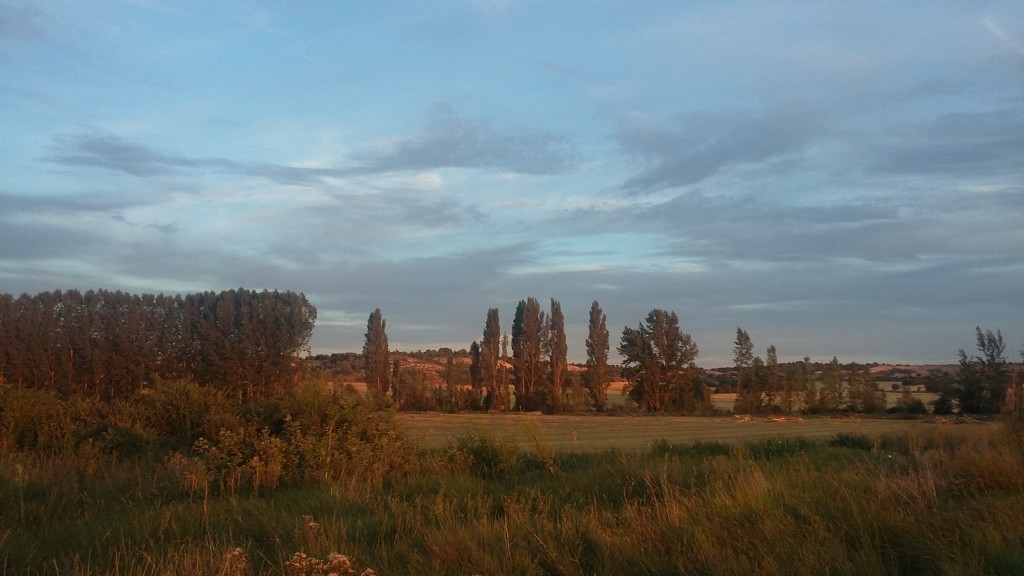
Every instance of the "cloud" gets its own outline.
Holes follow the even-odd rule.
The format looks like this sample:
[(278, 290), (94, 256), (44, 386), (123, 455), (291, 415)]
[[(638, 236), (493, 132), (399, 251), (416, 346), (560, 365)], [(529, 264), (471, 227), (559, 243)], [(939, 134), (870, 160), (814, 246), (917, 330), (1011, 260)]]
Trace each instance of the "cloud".
[(627, 117), (618, 128), (617, 139), (624, 152), (641, 159), (646, 167), (621, 183), (621, 188), (628, 193), (643, 193), (698, 183), (729, 167), (760, 162), (797, 151), (814, 136), (821, 122), (811, 110), (777, 108), (759, 113), (736, 111), (725, 113), (702, 112), (667, 119), (636, 113)]
[(356, 153), (352, 157), (354, 165), (342, 167), (306, 167), (267, 162), (242, 162), (228, 158), (193, 156), (171, 153), (100, 130), (52, 136), (51, 153), (43, 160), (62, 165), (101, 168), (140, 177), (159, 176), (186, 173), (220, 173), (258, 177), (288, 185), (316, 185), (330, 179), (347, 178), (405, 171), (423, 171), (445, 168), (464, 168), (532, 175), (546, 175), (564, 172), (576, 166), (577, 154), (573, 146), (564, 138), (549, 132), (520, 129), (499, 130), (486, 123), (465, 120), (445, 111), (422, 132), (414, 136), (389, 140)]
[(562, 173), (576, 166), (578, 155), (573, 145), (563, 137), (550, 132), (521, 128), (499, 129), (484, 121), (464, 120), (445, 108), (421, 133), (380, 143), (375, 147), (358, 153), (353, 157), (363, 164), (365, 172), (379, 172), (444, 168), (467, 168), (535, 175), (542, 175)]
[(37, 41), (49, 39), (49, 34), (46, 28), (46, 22), (49, 18), (48, 14), (33, 6), (18, 6), (4, 0), (0, 2), (0, 40), (10, 39), (20, 41)]
[(95, 131), (83, 134), (60, 134), (53, 137), (53, 153), (44, 159), (51, 162), (64, 165), (94, 167), (123, 172), (138, 177), (172, 174), (181, 170), (191, 170), (209, 168), (225, 171), (236, 172), (242, 170), (242, 165), (230, 160), (219, 158), (196, 158), (165, 153), (148, 146), (128, 141), (111, 134)]
[(1019, 39), (1015, 38), (1008, 33), (1000, 23), (996, 22), (993, 18), (987, 17), (982, 19), (983, 25), (997, 38), (1005, 45), (1019, 56), (1024, 58), (1024, 43)]
[(901, 136), (889, 142), (881, 142), (875, 150), (878, 168), (887, 172), (908, 173), (978, 175), (1004, 175), (1008, 173), (1024, 178), (1024, 106), (976, 112), (954, 112), (941, 115), (919, 124), (905, 127)]
[(244, 162), (222, 157), (191, 156), (166, 152), (148, 145), (132, 141), (104, 131), (94, 130), (82, 133), (58, 134), (53, 136), (50, 154), (43, 157), (46, 161), (67, 166), (92, 167), (128, 174), (139, 178), (185, 174), (228, 174), (263, 178), (280, 184), (305, 186), (319, 184), (330, 178), (342, 178), (352, 175), (352, 170), (295, 166), (264, 162)]

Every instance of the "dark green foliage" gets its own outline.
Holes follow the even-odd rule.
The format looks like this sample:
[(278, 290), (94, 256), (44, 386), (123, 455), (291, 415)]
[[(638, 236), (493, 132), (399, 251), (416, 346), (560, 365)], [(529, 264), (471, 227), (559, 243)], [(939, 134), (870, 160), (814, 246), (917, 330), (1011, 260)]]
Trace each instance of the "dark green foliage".
[(502, 411), (507, 410), (507, 388), (502, 381), (499, 363), (501, 356), (500, 344), (501, 334), (498, 308), (489, 308), (482, 339), (478, 349), (479, 359), (479, 372), (480, 386), (484, 389), (487, 399), (486, 408)]
[(378, 402), (383, 402), (390, 388), (391, 383), (392, 367), (386, 329), (386, 322), (383, 318), (379, 307), (371, 313), (368, 319), (363, 350), (364, 372), (364, 377), (368, 390)]
[(902, 413), (914, 415), (922, 415), (928, 413), (928, 408), (921, 399), (913, 397), (909, 390), (905, 390), (901, 395), (895, 406), (885, 410), (890, 413)]
[(0, 451), (11, 450), (22, 450), (46, 453), (56, 453), (73, 442), (73, 438), (67, 411), (60, 398), (53, 391), (32, 389), (10, 389), (0, 386)]
[(7, 384), (18, 387), (43, 387), (66, 395), (77, 394), (111, 398), (128, 396), (152, 384), (157, 379), (190, 379), (212, 385), (235, 398), (251, 398), (281, 392), (297, 372), (296, 356), (308, 345), (317, 311), (302, 294), (239, 289), (217, 293), (209, 292), (184, 296), (142, 295), (105, 291), (53, 291), (15, 299), (9, 295), (0, 296), (0, 372)]
[(589, 317), (588, 334), (586, 341), (587, 356), (585, 380), (586, 387), (591, 398), (595, 409), (599, 412), (604, 412), (607, 407), (607, 389), (611, 380), (608, 367), (610, 344), (606, 316), (596, 300), (591, 305)]
[(461, 435), (450, 441), (443, 451), (445, 457), (453, 469), (468, 471), (484, 477), (494, 477), (511, 471), (517, 462), (518, 452), (513, 443), (500, 441), (492, 435), (479, 431)]
[(1005, 404), (1010, 383), (1010, 375), (1004, 355), (1005, 347), (1000, 331), (993, 332), (976, 327), (976, 336), (978, 356), (971, 357), (962, 348), (959, 352), (959, 371), (955, 383), (945, 379), (940, 380), (940, 397), (936, 402), (934, 410), (938, 415), (952, 413), (957, 407), (962, 413), (977, 414), (996, 414), (1003, 410)]
[(542, 398), (543, 354), (546, 337), (547, 321), (538, 301), (533, 296), (518, 303), (513, 323), (511, 337), (516, 403), (514, 409), (518, 411), (532, 411), (541, 409), (543, 405)]
[(564, 318), (559, 301), (551, 299), (550, 313), (548, 319), (548, 331), (547, 354), (549, 359), (550, 391), (550, 400), (545, 407), (550, 411), (561, 411), (571, 407), (566, 386), (568, 378), (568, 364), (567, 355), (568, 351), (566, 339)]
[(237, 406), (215, 390), (204, 388), (191, 381), (174, 381), (160, 381), (138, 399), (142, 419), (155, 436), (169, 447), (179, 450), (189, 450), (199, 438), (212, 438), (223, 430), (239, 431), (243, 424), (235, 410)]
[(803, 438), (785, 438), (781, 437), (779, 438), (750, 443), (746, 447), (746, 451), (754, 460), (771, 460), (779, 458), (789, 457), (808, 452), (815, 444)]
[(872, 450), (876, 444), (869, 438), (861, 434), (844, 433), (839, 433), (832, 437), (830, 445), (836, 447), (865, 450)]
[(734, 413), (747, 414), (757, 414), (765, 411), (762, 396), (764, 385), (763, 379), (764, 371), (763, 363), (759, 358), (755, 359), (753, 352), (753, 343), (748, 333), (744, 329), (737, 327), (734, 348), (734, 364), (737, 376), (736, 387), (737, 394), (733, 409)]
[(658, 412), (671, 408), (690, 413), (703, 413), (710, 410), (710, 392), (694, 376), (696, 372), (695, 360), (698, 354), (698, 348), (689, 335), (682, 332), (679, 327), (678, 318), (674, 312), (655, 309), (648, 314), (646, 321), (635, 329), (624, 327), (618, 351), (623, 357), (623, 376), (628, 380), (630, 397), (647, 411)]
[(695, 442), (691, 444), (673, 444), (664, 439), (660, 439), (653, 443), (649, 451), (650, 455), (657, 458), (664, 458), (672, 456), (679, 457), (693, 457), (704, 458), (716, 456), (727, 456), (732, 452), (732, 448), (728, 443), (714, 442)]

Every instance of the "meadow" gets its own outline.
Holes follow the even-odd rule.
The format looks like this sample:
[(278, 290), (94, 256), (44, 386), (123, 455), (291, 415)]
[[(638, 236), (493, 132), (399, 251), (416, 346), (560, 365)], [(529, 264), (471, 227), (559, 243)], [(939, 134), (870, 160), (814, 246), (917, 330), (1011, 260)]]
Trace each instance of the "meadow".
[[(0, 573), (13, 575), (338, 574), (473, 574), (1024, 574), (1024, 449), (1020, 435), (1002, 423), (940, 424), (925, 420), (821, 419), (787, 420), (629, 416), (439, 415), (383, 413), (359, 397), (330, 395), (311, 387), (285, 399), (237, 409), (178, 383), (121, 406), (50, 404), (52, 418), (12, 418), (28, 406), (9, 391), (0, 397)], [(191, 436), (180, 436), (182, 421), (171, 418), (182, 404)]]
[(548, 415), (507, 413), (503, 414), (481, 414), (399, 413), (394, 416), (396, 424), (425, 448), (440, 448), (452, 439), (463, 435), (484, 433), (521, 450), (529, 450), (539, 443), (557, 452), (644, 451), (657, 441), (683, 445), (698, 442), (738, 443), (797, 437), (807, 440), (827, 440), (838, 434), (859, 434), (873, 436), (885, 434), (913, 434), (930, 425), (918, 420), (908, 420), (855, 417), (846, 418), (752, 417), (748, 419), (733, 417), (650, 416)]

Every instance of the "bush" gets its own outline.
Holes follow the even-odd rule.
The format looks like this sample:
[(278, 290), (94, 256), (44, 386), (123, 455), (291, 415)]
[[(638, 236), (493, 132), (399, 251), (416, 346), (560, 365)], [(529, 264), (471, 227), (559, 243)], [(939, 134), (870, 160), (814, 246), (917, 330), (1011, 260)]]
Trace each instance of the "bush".
[(150, 389), (144, 392), (140, 402), (146, 422), (156, 435), (166, 441), (173, 449), (188, 450), (201, 438), (213, 438), (224, 429), (238, 431), (242, 428), (240, 419), (235, 415), (232, 403), (215, 389), (201, 386), (189, 380), (160, 380)]
[(857, 449), (870, 451), (874, 448), (875, 444), (870, 438), (862, 434), (838, 433), (833, 436), (829, 443), (830, 446), (844, 448)]
[(107, 454), (122, 457), (134, 457), (144, 454), (147, 450), (150, 444), (148, 439), (143, 435), (134, 429), (118, 426), (114, 426), (106, 431), (103, 436), (101, 442), (102, 451)]
[(476, 431), (461, 435), (448, 442), (444, 450), (445, 457), (455, 470), (460, 470), (474, 473), (486, 478), (491, 478), (512, 470), (518, 460), (518, 451), (515, 446), (508, 442), (499, 441), (493, 436), (484, 432)]
[(53, 391), (38, 389), (10, 389), (0, 392), (0, 453), (12, 450), (25, 450), (51, 453), (55, 453), (74, 446), (74, 431), (63, 402)]

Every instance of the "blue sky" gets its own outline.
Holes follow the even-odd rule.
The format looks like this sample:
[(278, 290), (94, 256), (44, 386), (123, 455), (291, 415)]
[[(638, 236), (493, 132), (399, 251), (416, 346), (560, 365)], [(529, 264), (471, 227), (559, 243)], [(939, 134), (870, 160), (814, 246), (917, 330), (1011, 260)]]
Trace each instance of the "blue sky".
[(303, 291), (318, 308), (314, 352), (359, 350), (369, 312), (381, 307), (393, 349), (465, 348), (481, 334), (488, 307), (498, 307), (506, 331), (520, 298), (559, 299), (566, 317), (571, 359), (582, 361), (589, 303), (600, 301), (616, 343), (623, 326), (636, 326), (651, 308), (673, 309), (700, 347), (703, 366), (729, 365), (737, 326), (747, 329), (759, 353), (774, 343), (782, 359), (954, 362), (958, 348), (972, 349), (974, 327), (1001, 329), (1013, 360), (1024, 343), (1024, 13), (1019, 2), (554, 2), (503, 0), (431, 2), (0, 1), (0, 293), (75, 288), (177, 293), (245, 287)]

